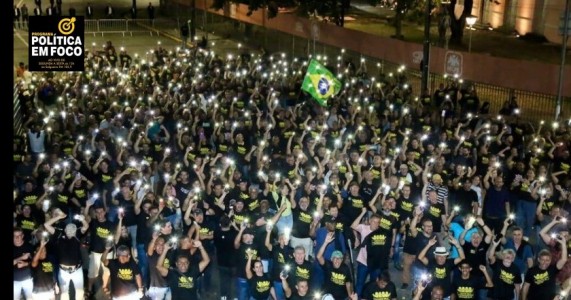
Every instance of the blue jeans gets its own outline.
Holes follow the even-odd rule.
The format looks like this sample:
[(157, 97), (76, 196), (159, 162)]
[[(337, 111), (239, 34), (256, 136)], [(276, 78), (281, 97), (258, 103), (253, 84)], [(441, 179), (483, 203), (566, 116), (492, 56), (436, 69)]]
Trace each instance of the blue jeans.
[(535, 215), (537, 204), (536, 202), (525, 201), (520, 199), (517, 203), (517, 212), (516, 210), (517, 223), (523, 230), (523, 235), (526, 237), (531, 237), (532, 232), (532, 228), (534, 224), (536, 215)]
[(286, 227), (290, 229), (290, 233), (293, 225), (293, 214), (290, 214), (290, 215), (283, 217), (285, 216), (281, 216), (276, 224), (279, 233), (283, 233)]
[(395, 246), (393, 256), (393, 261), (395, 265), (396, 265), (401, 263), (400, 259), (401, 260), (402, 249), (403, 249), (400, 245), (402, 238), (402, 234), (398, 233), (397, 234), (395, 238)]
[(310, 285), (310, 290), (321, 290), (324, 283), (325, 277), (324, 272), (321, 266), (316, 259), (313, 264), (313, 271), (312, 275), (310, 279), (311, 280)]
[[(283, 289), (283, 285), (281, 281), (274, 281), (273, 283), (277, 300), (286, 300), (285, 294)], [(293, 288), (295, 288), (294, 286)]]
[(138, 257), (138, 264), (140, 269), (143, 282), (143, 283), (147, 288), (149, 285), (149, 265), (146, 251), (145, 244), (137, 244), (136, 249), (137, 247)]
[(369, 280), (374, 280), (378, 277), (382, 270), (378, 269), (371, 269), (367, 266), (361, 263), (358, 263), (357, 268), (357, 274), (355, 290), (356, 290), (357, 294), (361, 296), (363, 291), (362, 290), (366, 282), (367, 276), (371, 276)]
[(249, 286), (246, 278), (237, 278), (238, 299), (239, 300), (249, 300), (250, 296)]

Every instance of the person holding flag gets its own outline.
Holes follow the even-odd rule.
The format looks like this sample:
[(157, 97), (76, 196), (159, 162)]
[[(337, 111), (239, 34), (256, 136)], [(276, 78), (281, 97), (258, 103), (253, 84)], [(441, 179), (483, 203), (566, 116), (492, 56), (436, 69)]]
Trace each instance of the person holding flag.
[(341, 90), (342, 86), (341, 82), (337, 79), (333, 73), (331, 72), (315, 59), (311, 59), (308, 66), (307, 71), (302, 84), (302, 90), (310, 94), (316, 101), (321, 106), (327, 107), (327, 101), (330, 97), (334, 96)]

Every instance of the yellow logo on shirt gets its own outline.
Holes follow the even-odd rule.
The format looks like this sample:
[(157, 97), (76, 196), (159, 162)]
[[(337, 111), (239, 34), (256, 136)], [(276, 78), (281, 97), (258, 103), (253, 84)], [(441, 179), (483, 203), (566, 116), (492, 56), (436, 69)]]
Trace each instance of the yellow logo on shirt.
[(258, 281), (256, 284), (256, 288), (257, 292), (262, 293), (268, 291), (270, 288), (270, 282), (268, 281)]
[(550, 279), (549, 277), (549, 273), (547, 271), (543, 272), (544, 273), (534, 275), (534, 282), (537, 286), (538, 285), (542, 284)]
[(183, 276), (179, 277), (178, 287), (181, 288), (192, 289), (194, 286), (193, 278), (189, 277), (188, 277)]
[(296, 274), (295, 272), (296, 277), (302, 278), (305, 279), (309, 279), (309, 275), (310, 273), (309, 269), (306, 269), (298, 266), (296, 269)]
[(386, 236), (382, 234), (378, 234), (373, 236), (372, 236), (371, 240), (371, 244), (374, 246), (382, 246), (386, 244)]
[(42, 262), (42, 272), (45, 273), (52, 273), (53, 271), (53, 264), (50, 262)]
[(434, 277), (438, 279), (444, 279), (446, 276), (446, 268), (435, 268), (434, 275), (435, 275)]
[(372, 294), (372, 296), (373, 300), (390, 300), (391, 293), (387, 291), (384, 291), (380, 292), (376, 292)]
[(458, 299), (474, 299), (474, 288), (472, 287), (460, 287), (457, 289), (457, 293)]
[(120, 269), (118, 270), (118, 274), (117, 276), (119, 279), (129, 281), (133, 279), (133, 271), (130, 269)]
[(500, 280), (501, 280), (507, 284), (513, 284), (515, 275), (507, 272), (504, 270), (500, 270), (500, 272), (499, 276)]
[(340, 273), (332, 272), (331, 277), (331, 281), (335, 284), (340, 285), (344, 285), (345, 283), (346, 275)]

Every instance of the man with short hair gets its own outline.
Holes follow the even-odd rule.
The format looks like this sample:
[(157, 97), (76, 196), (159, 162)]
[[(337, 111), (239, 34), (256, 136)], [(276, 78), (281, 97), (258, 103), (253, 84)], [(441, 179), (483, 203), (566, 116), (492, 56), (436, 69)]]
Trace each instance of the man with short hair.
[(210, 262), (208, 254), (200, 241), (192, 241), (192, 247), (199, 249), (201, 258), (200, 262), (197, 264), (193, 263), (185, 256), (178, 256), (176, 260), (176, 268), (173, 267), (169, 268), (165, 267), (164, 262), (167, 253), (170, 249), (170, 244), (166, 244), (162, 254), (159, 258), (156, 267), (161, 275), (161, 276), (166, 277), (167, 282), (171, 290), (172, 296), (172, 300), (197, 300), (197, 280), (201, 273), (203, 272)]
[(32, 300), (33, 282), (30, 264), (34, 250), (31, 245), (24, 240), (24, 231), (20, 228), (17, 227), (13, 229), (13, 266), (14, 286), (13, 284), (14, 300), (20, 300), (23, 292), (25, 300)]
[[(490, 276), (488, 273), (485, 265), (479, 265), (478, 268), (481, 272), (486, 281), (482, 280), (482, 276), (476, 276), (472, 274), (472, 268), (470, 264), (465, 260), (458, 265), (460, 272), (460, 276), (454, 276), (452, 286), (453, 299), (469, 299), (473, 300), (478, 299), (482, 299), (478, 294), (478, 290), (485, 288), (490, 288), (494, 286), (494, 285)], [(484, 296), (483, 299), (487, 299)]]
[(418, 255), (418, 259), (423, 265), (427, 267), (427, 274), (430, 274), (432, 279), (428, 289), (424, 290), (427, 297), (433, 287), (437, 285), (442, 286), (444, 293), (444, 298), (448, 298), (452, 292), (451, 280), (452, 276), (453, 268), (466, 258), (458, 241), (451, 236), (448, 237), (450, 243), (458, 249), (459, 257), (457, 258), (448, 260), (449, 252), (445, 247), (436, 247), (433, 253), (434, 255), (434, 260), (429, 260), (426, 256), (429, 249), (437, 243), (437, 238), (435, 237), (429, 240), (427, 244)]
[(329, 232), (325, 238), (324, 242), (321, 246), (316, 256), (317, 261), (323, 268), (325, 273), (324, 292), (332, 295), (334, 299), (345, 299), (354, 294), (351, 277), (351, 272), (348, 266), (343, 263), (344, 254), (340, 251), (336, 250), (331, 254), (331, 261), (325, 261), (323, 256), (326, 248), (335, 238), (334, 232)]
[(106, 295), (111, 295), (112, 300), (139, 299), (143, 297), (144, 288), (141, 275), (137, 263), (131, 257), (129, 246), (123, 245), (117, 247), (115, 259), (108, 259), (107, 255), (113, 246), (109, 245), (109, 244), (105, 246), (105, 250), (101, 257), (101, 262), (106, 268), (107, 266), (110, 271), (103, 274), (103, 281), (102, 288)]
[[(486, 190), (483, 208), (483, 214), (485, 217), (485, 223), (495, 232), (499, 232), (502, 228), (501, 224), (502, 220), (506, 218), (510, 211), (510, 205), (509, 201), (510, 195), (509, 191), (504, 186), (504, 181), (502, 177), (497, 175), (497, 169), (490, 168), (483, 179), (483, 185)], [(490, 179), (493, 179), (493, 186), (490, 185)]]
[(84, 218), (89, 222), (90, 236), (90, 246), (89, 263), (87, 293), (89, 298), (94, 294), (93, 287), (99, 277), (100, 270), (103, 269), (104, 277), (109, 270), (106, 268), (101, 268), (101, 258), (105, 250), (107, 239), (114, 236), (114, 232), (117, 226), (112, 222), (107, 219), (105, 208), (100, 205), (94, 206), (95, 219), (92, 220), (89, 214), (90, 209), (96, 199), (91, 199), (87, 201)]
[(61, 228), (63, 221), (67, 218), (66, 214), (57, 211), (55, 212), (53, 217), (44, 223), (44, 227), (48, 233), (55, 237), (52, 239), (55, 249), (55, 255), (59, 264), (58, 280), (60, 285), (60, 298), (63, 300), (70, 300), (69, 290), (72, 282), (75, 290), (75, 297), (82, 300), (84, 293), (84, 281), (83, 264), (81, 252), (81, 243), (80, 239), (86, 234), (89, 227), (88, 222), (80, 214), (73, 218), (78, 218), (82, 225), (78, 234), (77, 225), (73, 223), (66, 224), (62, 235)]
[(514, 226), (511, 230), (511, 237), (506, 237), (507, 228), (512, 221), (508, 218), (506, 218), (502, 229), (500, 234), (501, 242), (505, 249), (509, 249), (513, 250), (516, 254), (514, 260), (514, 264), (517, 266), (521, 273), (521, 278), (527, 271), (527, 270), (533, 266), (533, 251), (531, 246), (528, 242), (523, 239), (523, 231), (520, 227)]
[(522, 280), (521, 272), (517, 266), (513, 263), (516, 256), (515, 251), (511, 249), (505, 249), (501, 251), (499, 257), (498, 257), (501, 261), (496, 260), (496, 253), (495, 251), (500, 242), (496, 237), (489, 251), (488, 259), (493, 272), (494, 279), (493, 277), (494, 286), (492, 290), (488, 293), (488, 297), (494, 300), (513, 299), (519, 299), (520, 291)]
[(538, 264), (527, 271), (521, 293), (521, 300), (548, 299), (553, 299), (556, 295), (557, 288), (556, 283), (556, 275), (563, 267), (567, 261), (567, 246), (564, 239), (561, 238), (557, 240), (562, 248), (560, 259), (553, 265), (551, 264), (552, 260), (552, 256), (549, 250), (545, 249), (539, 252), (537, 258)]

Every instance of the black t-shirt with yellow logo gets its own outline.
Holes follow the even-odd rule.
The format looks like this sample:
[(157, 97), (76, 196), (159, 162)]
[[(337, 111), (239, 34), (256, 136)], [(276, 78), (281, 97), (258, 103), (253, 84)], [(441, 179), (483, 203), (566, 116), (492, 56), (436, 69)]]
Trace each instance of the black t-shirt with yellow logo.
[(502, 262), (497, 260), (491, 266), (493, 270), (493, 277), (494, 287), (490, 291), (488, 295), (490, 298), (499, 300), (502, 299), (514, 299), (514, 294), (515, 284), (522, 284), (521, 272), (517, 266), (512, 263), (510, 267), (506, 267)]
[(271, 287), (273, 286), (273, 283), (267, 275), (257, 276), (256, 274), (250, 279), (248, 281), (250, 288), (251, 299), (260, 300), (265, 300), (269, 298), (270, 294)]
[(25, 215), (19, 214), (16, 218), (16, 226), (22, 228), (23, 232), (24, 232), (25, 240), (29, 242), (31, 240), (32, 236), (32, 232), (38, 228), (40, 224), (39, 220), (37, 220), (31, 215), (28, 217), (23, 216)]
[(253, 267), (253, 262), (259, 258), (260, 254), (259, 246), (255, 242), (251, 244), (247, 244), (241, 243), (241, 244), (238, 250), (237, 265), (237, 278), (247, 278), (245, 273), (245, 269), (248, 258), (248, 253), (252, 253), (252, 265)]
[(33, 278), (33, 292), (36, 293), (48, 292), (54, 289), (55, 279), (54, 268), (55, 264), (49, 259), (45, 259), (39, 261), (38, 265), (32, 270), (34, 275)]
[(528, 299), (553, 299), (556, 294), (556, 286), (555, 277), (559, 271), (554, 265), (550, 265), (546, 270), (542, 270), (537, 266), (530, 268), (525, 275), (525, 282), (530, 284), (528, 292)]
[(424, 300), (426, 295), (430, 295), (432, 288), (436, 286), (440, 286), (443, 288), (444, 294), (443, 296), (446, 297), (450, 296), (452, 291), (451, 280), (453, 269), (456, 267), (452, 259), (447, 259), (444, 265), (438, 265), (435, 261), (431, 262), (428, 266), (428, 270), (432, 278), (429, 288), (425, 289), (423, 296)]
[(293, 223), (292, 232), (292, 236), (299, 238), (309, 238), (310, 226), (313, 220), (313, 213), (308, 208), (305, 212), (298, 207), (294, 208), (296, 209), (292, 209), (294, 222)]
[(118, 259), (113, 259), (109, 261), (108, 267), (111, 275), (110, 278), (110, 282), (111, 286), (110, 290), (113, 297), (117, 297), (124, 296), (137, 291), (138, 289), (138, 285), (136, 281), (136, 276), (140, 274), (139, 268), (136, 262), (132, 258), (126, 263), (120, 263)]
[(388, 264), (390, 251), (392, 243), (393, 234), (392, 230), (387, 230), (380, 228), (370, 233), (365, 239), (363, 243), (367, 250), (367, 265), (370, 268), (380, 269), (383, 270), (388, 269)]
[(172, 300), (198, 300), (197, 291), (197, 280), (200, 275), (200, 271), (197, 265), (190, 265), (187, 272), (183, 273), (171, 268), (168, 273), (166, 278), (172, 294)]
[(365, 203), (365, 200), (360, 195), (354, 196), (349, 193), (347, 197), (343, 200), (343, 212), (348, 218), (351, 222), (357, 218), (357, 217), (361, 212), (363, 207), (367, 208), (368, 204), (369, 203)]
[(105, 222), (100, 222), (96, 219), (93, 219), (90, 223), (89, 227), (90, 239), (90, 252), (103, 253), (105, 249), (106, 240), (108, 236), (113, 236), (116, 228), (116, 224), (108, 220), (103, 221)]
[(387, 300), (396, 299), (397, 297), (396, 287), (395, 287), (394, 283), (390, 282), (384, 288), (380, 288), (377, 283), (373, 280), (365, 286), (364, 290), (362, 294), (361, 299), (368, 300)]
[(337, 269), (335, 269), (331, 261), (325, 261), (325, 264), (322, 266), (325, 272), (325, 277), (324, 292), (332, 295), (336, 299), (346, 299), (348, 296), (346, 287), (346, 283), (351, 282), (350, 271), (347, 265), (343, 264)]
[(446, 213), (444, 204), (440, 203), (436, 203), (434, 204), (430, 203), (428, 207), (425, 209), (425, 213), (432, 222), (433, 224), (433, 231), (436, 233), (441, 232), (441, 228), (443, 223), (442, 219), (442, 215), (445, 215)]
[(468, 299), (470, 300), (478, 298), (478, 290), (484, 287), (485, 283), (482, 276), (477, 276), (471, 276), (470, 275), (468, 279), (464, 279), (460, 276), (454, 276), (453, 282), (452, 287), (453, 285), (453, 292), (456, 296), (456, 299)]
[(292, 268), (289, 274), (288, 278), (288, 282), (290, 286), (294, 286), (295, 285), (297, 281), (302, 279), (307, 281), (310, 282), (312, 274), (313, 274), (313, 267), (311, 263), (305, 259), (303, 263), (298, 265), (295, 261), (292, 260), (290, 264), (291, 268)]

